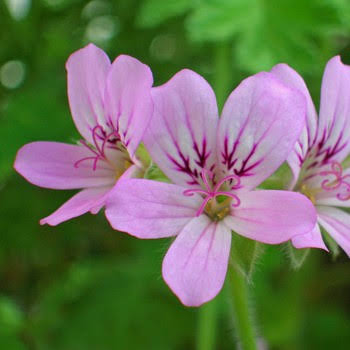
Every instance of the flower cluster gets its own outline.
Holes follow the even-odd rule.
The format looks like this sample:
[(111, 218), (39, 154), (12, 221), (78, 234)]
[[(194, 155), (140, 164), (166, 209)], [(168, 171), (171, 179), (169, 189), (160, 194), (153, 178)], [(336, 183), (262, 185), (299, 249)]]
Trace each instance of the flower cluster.
[[(163, 259), (163, 278), (184, 305), (199, 306), (216, 296), (224, 282), (230, 255), (231, 242), (236, 234), (267, 244), (277, 244), (291, 240), (296, 248), (314, 247), (327, 250), (320, 232), (320, 224), (350, 256), (350, 216), (336, 207), (350, 207), (350, 169), (343, 170), (342, 163), (350, 151), (350, 97), (347, 92), (350, 81), (350, 68), (342, 64), (338, 57), (331, 59), (326, 68), (322, 87), (320, 116), (318, 120), (308, 91), (301, 77), (287, 65), (278, 65), (269, 72), (261, 72), (244, 80), (229, 96), (219, 117), (215, 95), (209, 84), (199, 75), (189, 70), (182, 70), (162, 86), (153, 87), (152, 73), (148, 67), (132, 57), (119, 55), (112, 64), (104, 52), (91, 44), (71, 55), (67, 63), (69, 105), (75, 124), (83, 139), (76, 145), (53, 142), (33, 142), (19, 149), (15, 162), (15, 169), (30, 182), (38, 186), (57, 189), (83, 189), (60, 208), (40, 222), (54, 225), (90, 211), (95, 214), (104, 206), (107, 219), (113, 228), (143, 239), (151, 239), (177, 236)], [(278, 169), (286, 159), (293, 173), (293, 179), (288, 190), (270, 190), (258, 189), (259, 185)], [(152, 160), (167, 178), (168, 182), (145, 179), (149, 164), (136, 152), (142, 142)]]

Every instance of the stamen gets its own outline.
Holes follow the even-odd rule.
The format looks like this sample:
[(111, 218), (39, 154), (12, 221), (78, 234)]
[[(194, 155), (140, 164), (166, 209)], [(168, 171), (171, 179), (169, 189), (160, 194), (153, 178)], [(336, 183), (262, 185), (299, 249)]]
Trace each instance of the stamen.
[(320, 175), (323, 176), (333, 175), (336, 177), (332, 182), (330, 179), (326, 179), (322, 182), (321, 186), (324, 190), (328, 191), (338, 189), (342, 183), (342, 167), (340, 163), (336, 162), (332, 162), (331, 165), (331, 169), (333, 170), (320, 172)]
[(350, 199), (350, 184), (346, 182), (347, 183), (343, 183), (346, 185), (346, 193), (339, 193), (337, 194), (337, 198), (342, 201), (346, 201)]
[(234, 207), (238, 207), (241, 203), (241, 202), (238, 196), (232, 193), (224, 191), (218, 191), (220, 192), (216, 192), (215, 197), (218, 196), (222, 195), (225, 196), (229, 197), (235, 200), (237, 202), (235, 203), (231, 203), (231, 206)]
[(200, 189), (188, 189), (183, 192), (183, 194), (186, 196), (193, 196), (194, 193), (200, 193), (206, 195), (210, 195), (210, 192)]
[(323, 180), (321, 184), (322, 189), (326, 191), (331, 191), (346, 187), (344, 188), (346, 193), (342, 192), (337, 193), (336, 196), (339, 200), (344, 201), (350, 199), (350, 183), (345, 180), (350, 178), (350, 174), (343, 175), (343, 170), (342, 166), (339, 162), (333, 161), (331, 164), (331, 170), (327, 171), (320, 172), (319, 175), (324, 176), (328, 176), (330, 175), (335, 176), (335, 180), (327, 179)]
[[(97, 162), (100, 160), (106, 160), (105, 149), (108, 142), (113, 144), (106, 147), (113, 149), (120, 150), (116, 145), (120, 139), (118, 134), (114, 129), (111, 133), (107, 134), (104, 129), (101, 125), (96, 125), (92, 130), (92, 137), (94, 144), (90, 146), (84, 139), (79, 142), (84, 146), (95, 155), (93, 156), (83, 158), (74, 163), (74, 167), (78, 168), (80, 163), (89, 160), (93, 160), (93, 171), (95, 171), (97, 167)], [(114, 138), (111, 140), (112, 136)]]
[(210, 200), (214, 199), (219, 196), (225, 196), (230, 198), (235, 201), (230, 205), (233, 207), (238, 207), (241, 202), (238, 196), (230, 192), (226, 191), (219, 191), (220, 187), (227, 181), (235, 180), (235, 183), (232, 185), (231, 183), (231, 190), (240, 188), (240, 178), (236, 175), (232, 174), (222, 179), (215, 185), (212, 190), (208, 179), (208, 175), (211, 181), (215, 175), (212, 172), (202, 168), (201, 175), (202, 179), (206, 189), (187, 189), (182, 193), (186, 196), (192, 196), (196, 193), (204, 195), (205, 197), (203, 201), (196, 214), (196, 216), (200, 216), (204, 211), (206, 206)]
[(236, 189), (238, 189), (240, 185), (240, 179), (237, 175), (233, 174), (228, 176), (227, 176), (219, 181), (216, 185), (214, 189), (214, 193), (215, 192), (220, 189), (221, 186), (226, 182), (231, 180), (235, 180), (236, 182), (231, 186), (231, 190)]

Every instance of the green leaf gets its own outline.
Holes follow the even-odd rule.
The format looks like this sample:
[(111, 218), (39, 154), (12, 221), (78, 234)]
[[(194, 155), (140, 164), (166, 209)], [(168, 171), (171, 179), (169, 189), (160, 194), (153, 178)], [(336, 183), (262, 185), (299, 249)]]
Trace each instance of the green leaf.
[(144, 178), (153, 180), (165, 182), (169, 182), (169, 180), (166, 176), (155, 164), (151, 164), (145, 173)]
[(13, 350), (24, 350), (28, 349), (21, 341), (14, 336), (10, 335), (1, 335), (0, 333), (0, 349)]
[[(169, 343), (175, 348), (180, 348), (182, 340), (178, 336), (178, 332), (189, 337), (193, 334), (195, 322), (193, 310), (179, 307), (179, 303), (155, 272), (161, 261), (153, 258), (154, 252), (150, 250), (144, 252), (141, 256), (122, 259), (95, 259), (91, 261), (81, 262), (73, 267), (41, 295), (36, 306), (31, 318), (30, 332), (35, 339), (37, 348), (55, 350), (78, 349), (92, 350), (101, 349), (149, 349), (160, 350), (168, 348)], [(153, 332), (157, 327), (157, 335)]]
[(281, 62), (293, 62), (294, 68), (308, 72), (324, 65), (324, 61), (335, 52), (334, 48), (339, 45), (335, 39), (335, 35), (349, 34), (349, 25), (347, 21), (350, 4), (340, 0), (336, 2), (325, 2), (318, 0), (286, 0), (282, 1), (278, 0), (261, 1), (255, 0), (203, 0), (189, 18), (187, 23), (187, 27), (190, 38), (194, 41), (205, 42), (209, 41), (214, 42), (222, 40), (235, 40), (236, 50), (236, 62), (242, 68), (251, 72), (269, 69), (275, 64)]
[(0, 297), (0, 335), (9, 334), (13, 334), (19, 331), (23, 324), (23, 315), (21, 311), (17, 306), (11, 299), (1, 296)]
[(259, 258), (262, 254), (264, 250), (264, 245), (256, 241), (248, 239), (244, 237), (237, 234), (233, 234), (232, 240), (231, 259), (231, 263), (235, 265), (236, 269), (242, 273), (250, 283), (256, 264)]
[(246, 27), (248, 21), (256, 22), (259, 15), (259, 0), (238, 0), (234, 1), (230, 0), (204, 0), (196, 9), (187, 22), (187, 26), (190, 37), (193, 41), (208, 41), (227, 40), (231, 38), (242, 31), (242, 27)]
[(288, 184), (290, 183), (292, 177), (292, 173), (287, 163), (283, 163), (273, 174), (260, 185), (258, 187), (264, 189), (279, 190), (288, 188)]
[(302, 266), (306, 259), (309, 254), (310, 250), (309, 248), (297, 249), (293, 246), (291, 242), (290, 241), (286, 243), (286, 245), (287, 253), (290, 259), (291, 264), (293, 268), (294, 269), (298, 269)]
[(195, 2), (194, 0), (146, 0), (141, 7), (140, 12), (137, 18), (136, 22), (139, 26), (144, 27), (154, 27), (162, 23), (168, 19), (177, 16), (181, 15), (185, 13), (194, 6)]

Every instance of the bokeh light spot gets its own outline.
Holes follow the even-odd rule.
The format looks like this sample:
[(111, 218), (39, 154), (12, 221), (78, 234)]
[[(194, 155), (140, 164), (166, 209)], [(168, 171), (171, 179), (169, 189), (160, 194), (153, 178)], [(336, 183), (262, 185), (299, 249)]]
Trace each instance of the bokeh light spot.
[(18, 60), (12, 60), (7, 62), (1, 67), (0, 72), (0, 81), (3, 86), (9, 89), (13, 89), (17, 88), (23, 83), (25, 76), (25, 67), (24, 63)]
[(88, 23), (85, 34), (86, 40), (90, 41), (103, 44), (111, 39), (118, 33), (119, 29), (119, 21), (116, 17), (110, 16), (100, 16), (95, 18), (94, 18)]
[(9, 12), (13, 19), (18, 20), (18, 21), (24, 19), (28, 14), (31, 7), (31, 0), (5, 0)]

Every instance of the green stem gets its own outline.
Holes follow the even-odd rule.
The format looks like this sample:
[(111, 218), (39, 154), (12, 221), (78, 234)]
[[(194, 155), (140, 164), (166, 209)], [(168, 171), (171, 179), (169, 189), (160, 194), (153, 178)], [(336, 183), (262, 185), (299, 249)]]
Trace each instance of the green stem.
[(235, 266), (232, 261), (229, 266), (228, 273), (230, 281), (230, 294), (232, 302), (233, 311), (234, 317), (234, 324), (238, 339), (240, 343), (242, 350), (257, 350), (256, 337), (254, 327), (251, 320), (251, 316), (249, 308), (248, 292), (248, 288), (247, 283), (245, 278), (242, 274)]
[(211, 350), (215, 349), (215, 342), (217, 330), (217, 312), (218, 298), (215, 299), (208, 303), (200, 307), (198, 314), (199, 319), (198, 322), (197, 341), (197, 345), (196, 350)]

